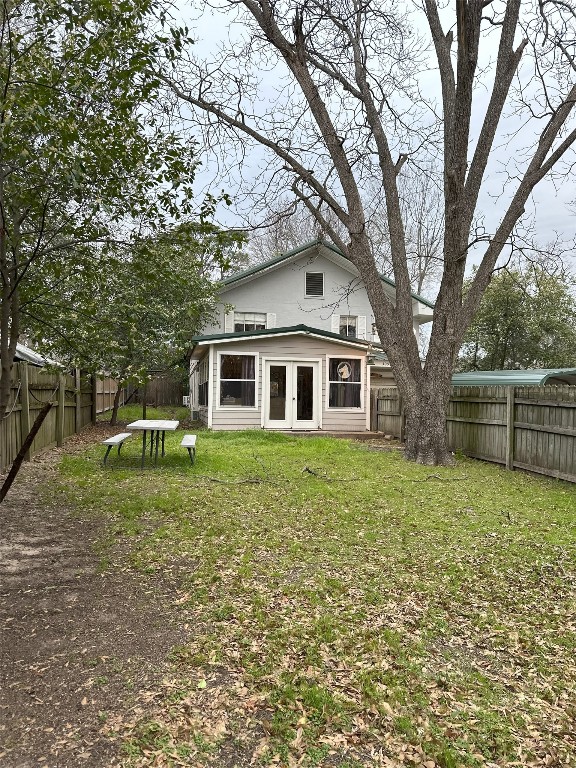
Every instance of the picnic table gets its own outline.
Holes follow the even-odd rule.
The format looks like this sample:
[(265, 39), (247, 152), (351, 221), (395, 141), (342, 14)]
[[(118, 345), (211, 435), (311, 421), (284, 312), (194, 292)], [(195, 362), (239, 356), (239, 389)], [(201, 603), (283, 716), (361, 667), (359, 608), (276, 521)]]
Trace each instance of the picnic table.
[(161, 454), (163, 458), (165, 454), (165, 431), (175, 431), (179, 425), (179, 421), (175, 420), (149, 419), (142, 419), (129, 424), (128, 428), (135, 430), (141, 430), (143, 433), (141, 467), (144, 467), (147, 443), (147, 433), (150, 432), (150, 456), (152, 456), (155, 445), (154, 462), (155, 467), (157, 463), (160, 439), (161, 441)]

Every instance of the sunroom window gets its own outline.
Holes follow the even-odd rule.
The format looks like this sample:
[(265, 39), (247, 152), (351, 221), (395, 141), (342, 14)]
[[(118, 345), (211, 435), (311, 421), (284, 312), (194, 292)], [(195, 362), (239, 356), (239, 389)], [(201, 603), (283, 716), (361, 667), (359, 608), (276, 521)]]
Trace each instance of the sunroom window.
[(266, 329), (266, 313), (234, 312), (234, 332), (242, 332)]
[(206, 357), (200, 362), (198, 370), (198, 402), (199, 406), (208, 406), (208, 375), (209, 371), (208, 364), (208, 358)]
[(329, 408), (361, 408), (361, 360), (352, 358), (329, 358), (328, 370), (329, 376)]
[(222, 354), (220, 358), (220, 406), (255, 407), (255, 355), (240, 355)]

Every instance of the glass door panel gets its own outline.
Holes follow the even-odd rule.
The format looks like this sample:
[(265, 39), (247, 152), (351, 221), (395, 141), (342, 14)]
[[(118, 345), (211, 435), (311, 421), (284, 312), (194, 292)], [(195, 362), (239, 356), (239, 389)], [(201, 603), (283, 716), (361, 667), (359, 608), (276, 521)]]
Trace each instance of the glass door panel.
[(317, 362), (298, 363), (297, 361), (269, 360), (265, 362), (263, 390), (263, 426), (272, 429), (294, 429), (309, 430), (318, 428), (320, 403), (318, 390), (320, 370)]
[(296, 421), (312, 421), (314, 414), (314, 370), (312, 366), (296, 365)]
[(286, 421), (286, 392), (287, 370), (286, 365), (270, 365), (269, 372), (269, 412), (268, 417), (270, 421)]

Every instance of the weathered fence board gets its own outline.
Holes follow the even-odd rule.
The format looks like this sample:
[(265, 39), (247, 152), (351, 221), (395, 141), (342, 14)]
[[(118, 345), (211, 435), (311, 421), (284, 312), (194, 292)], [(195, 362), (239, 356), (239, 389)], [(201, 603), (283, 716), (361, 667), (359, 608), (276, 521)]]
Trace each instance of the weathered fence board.
[[(536, 387), (453, 387), (447, 418), (448, 443), (452, 450), (458, 450), (472, 457), (503, 464), (510, 469), (519, 468), (576, 483), (576, 387), (568, 385), (548, 386)], [(374, 389), (371, 396), (371, 429), (400, 437), (403, 415), (397, 387)]]
[(391, 386), (371, 390), (371, 431), (378, 431), (398, 437), (403, 433), (403, 416), (401, 412), (401, 404), (397, 387)]
[[(95, 420), (97, 412), (111, 409), (116, 391), (116, 382), (111, 378), (97, 379), (76, 369), (73, 375), (48, 372), (25, 363), (19, 363), (12, 369), (10, 399), (7, 417), (0, 421), (0, 471), (4, 471), (15, 458), (38, 413), (46, 402), (52, 402), (54, 407), (49, 412), (33, 442), (26, 459), (45, 448), (61, 444), (65, 438), (79, 431), (85, 426)], [(96, 391), (96, 402), (93, 398)]]
[(141, 404), (146, 398), (146, 404), (156, 407), (161, 406), (182, 406), (183, 402), (184, 389), (184, 385), (181, 377), (173, 372), (158, 372), (150, 371), (151, 378), (146, 382), (146, 385), (136, 386), (130, 383), (126, 388), (126, 399), (130, 399), (132, 402)]

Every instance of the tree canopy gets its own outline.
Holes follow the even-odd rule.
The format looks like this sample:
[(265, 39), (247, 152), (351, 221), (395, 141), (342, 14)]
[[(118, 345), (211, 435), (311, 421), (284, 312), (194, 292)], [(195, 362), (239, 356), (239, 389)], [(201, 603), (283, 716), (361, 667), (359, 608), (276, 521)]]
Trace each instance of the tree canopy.
[(69, 271), (90, 273), (94, 254), (104, 255), (108, 246), (143, 234), (193, 210), (192, 182), (196, 161), (194, 143), (183, 143), (165, 128), (149, 108), (158, 84), (152, 66), (161, 44), (154, 30), (161, 16), (154, 0), (127, 0), (120, 4), (99, 0), (5, 0), (0, 5), (0, 260), (1, 296), (0, 349), (0, 416), (5, 413), (9, 388), (9, 374), (24, 315), (35, 315), (35, 301), (49, 303)]
[(522, 368), (576, 367), (576, 299), (573, 293), (573, 287), (562, 277), (547, 274), (543, 268), (536, 265), (531, 265), (524, 269), (506, 270), (494, 277), (483, 298), (478, 312), (466, 335), (458, 362), (460, 370), (492, 370)]
[(145, 382), (150, 369), (164, 369), (183, 362), (192, 336), (199, 331), (215, 306), (218, 284), (214, 278), (228, 270), (241, 252), (243, 237), (237, 233), (221, 230), (212, 224), (183, 222), (167, 230), (139, 241), (128, 247), (102, 250), (98, 258), (93, 256), (88, 269), (70, 270), (60, 277), (59, 296), (45, 302), (34, 299), (26, 327), (33, 340), (46, 352), (60, 359), (96, 372), (105, 371), (123, 384), (129, 381), (137, 384)]

